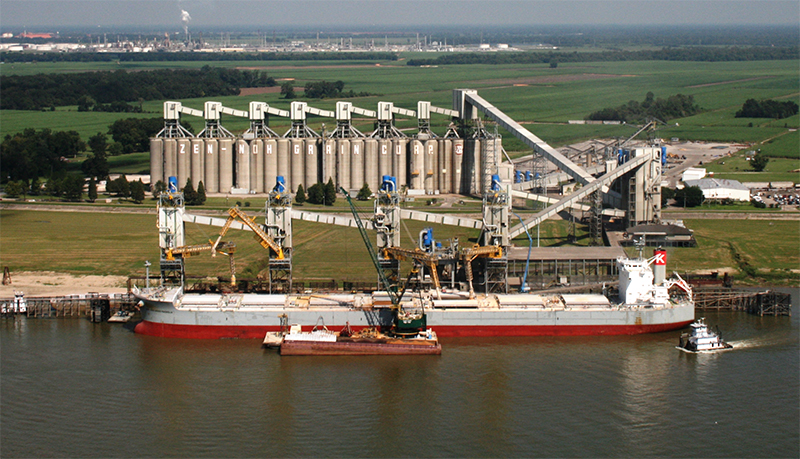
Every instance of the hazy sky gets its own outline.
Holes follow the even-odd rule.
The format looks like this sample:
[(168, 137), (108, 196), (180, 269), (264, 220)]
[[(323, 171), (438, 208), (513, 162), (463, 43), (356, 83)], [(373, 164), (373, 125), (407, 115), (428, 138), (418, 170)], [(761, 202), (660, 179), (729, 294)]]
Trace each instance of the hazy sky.
[(0, 28), (82, 26), (105, 27), (134, 26), (174, 26), (175, 31), (182, 30), (181, 11), (186, 10), (191, 16), (190, 29), (200, 30), (204, 27), (254, 26), (267, 30), (280, 26), (325, 25), (340, 28), (364, 26), (465, 25), (484, 24), (488, 25), (610, 24), (799, 24), (800, 20), (800, 2), (796, 0), (488, 0), (476, 1), (428, 0), (172, 0), (1, 0), (0, 5)]

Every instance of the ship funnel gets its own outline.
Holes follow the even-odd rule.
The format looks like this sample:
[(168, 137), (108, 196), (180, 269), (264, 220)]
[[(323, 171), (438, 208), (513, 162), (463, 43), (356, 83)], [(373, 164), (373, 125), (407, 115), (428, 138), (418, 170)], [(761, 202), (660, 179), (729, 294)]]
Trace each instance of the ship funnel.
[(666, 277), (666, 251), (660, 247), (654, 250), (654, 258), (653, 265), (654, 283), (656, 285), (662, 285)]

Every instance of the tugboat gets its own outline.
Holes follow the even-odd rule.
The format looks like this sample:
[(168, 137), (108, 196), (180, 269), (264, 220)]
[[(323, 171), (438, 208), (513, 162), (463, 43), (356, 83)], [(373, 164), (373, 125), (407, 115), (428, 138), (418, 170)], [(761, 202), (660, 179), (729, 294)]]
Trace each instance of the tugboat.
[(679, 344), (676, 348), (685, 352), (692, 353), (710, 353), (732, 349), (734, 346), (723, 341), (719, 333), (716, 333), (710, 330), (705, 322), (705, 318), (702, 318), (690, 324), (691, 330), (689, 333), (683, 333), (679, 339)]

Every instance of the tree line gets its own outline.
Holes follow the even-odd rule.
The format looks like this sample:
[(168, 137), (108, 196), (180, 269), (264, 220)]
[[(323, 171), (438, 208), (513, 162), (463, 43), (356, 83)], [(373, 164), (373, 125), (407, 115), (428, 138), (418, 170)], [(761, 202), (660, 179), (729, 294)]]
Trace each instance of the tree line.
[(0, 54), (0, 59), (6, 63), (29, 62), (151, 62), (178, 61), (314, 61), (321, 60), (336, 61), (347, 60), (376, 61), (394, 61), (398, 59), (398, 54), (389, 52), (361, 52), (357, 53), (339, 52), (312, 52), (290, 53), (275, 52), (243, 53), (185, 52), (126, 53), (106, 53), (84, 52), (62, 53), (49, 52), (35, 53), (4, 52)]
[(735, 117), (752, 118), (765, 118), (780, 119), (789, 117), (797, 114), (799, 108), (797, 103), (793, 101), (787, 101), (763, 100), (747, 99), (740, 110), (736, 112)]
[(694, 103), (693, 95), (685, 95), (679, 94), (670, 96), (665, 99), (659, 98), (655, 100), (653, 92), (648, 92), (641, 103), (633, 100), (617, 107), (601, 109), (588, 115), (585, 119), (592, 120), (610, 120), (623, 121), (627, 123), (644, 123), (654, 118), (662, 121), (694, 115), (700, 111), (700, 107)]
[(407, 66), (466, 64), (530, 64), (590, 62), (639, 61), (661, 60), (666, 61), (695, 61), (710, 62), (733, 61), (779, 60), (800, 59), (800, 46), (788, 46), (786, 47), (708, 47), (686, 48), (663, 48), (659, 50), (649, 50), (627, 51), (621, 50), (594, 52), (499, 52), (446, 54), (432, 59), (409, 59)]
[(139, 102), (147, 100), (163, 100), (238, 95), (241, 88), (275, 86), (275, 80), (262, 71), (229, 69), (205, 66), (195, 70), (159, 70), (136, 72), (120, 70), (112, 72), (91, 72), (72, 74), (39, 74), (27, 76), (12, 75), (0, 77), (0, 90), (3, 96), (0, 100), (0, 109), (37, 110), (59, 106), (76, 105), (86, 111), (99, 104), (113, 104), (121, 102)]

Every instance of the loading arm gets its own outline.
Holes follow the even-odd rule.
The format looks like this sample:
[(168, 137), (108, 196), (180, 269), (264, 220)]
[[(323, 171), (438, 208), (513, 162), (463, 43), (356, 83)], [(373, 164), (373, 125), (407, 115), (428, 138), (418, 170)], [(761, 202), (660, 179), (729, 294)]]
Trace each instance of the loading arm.
[(441, 287), (437, 272), (438, 258), (436, 256), (418, 249), (413, 250), (396, 247), (388, 247), (383, 249), (383, 254), (385, 258), (400, 260), (404, 260), (408, 258), (426, 265), (429, 271), (435, 287), (438, 299), (441, 299)]
[(288, 118), (290, 115), (289, 111), (279, 109), (272, 107), (267, 104), (263, 102), (250, 102), (250, 110), (249, 115), (251, 120), (261, 120), (265, 119), (267, 115), (273, 115)]
[(227, 210), (230, 216), (223, 227), (217, 240), (212, 247), (212, 254), (216, 252), (221, 239), (227, 232), (234, 220), (238, 218), (256, 234), (256, 238), (263, 247), (273, 250), (277, 255), (277, 259), (281, 260), (284, 259), (284, 253), (282, 249), (270, 236), (265, 233), (261, 227), (254, 222), (255, 217), (252, 219), (236, 207)]
[(467, 281), (469, 288), (469, 296), (471, 300), (475, 297), (473, 285), (473, 275), (471, 263), (475, 258), (480, 257), (501, 258), (503, 255), (502, 247), (498, 246), (480, 246), (476, 245), (471, 248), (466, 248), (462, 250), (462, 257), (463, 263), (467, 277)]
[(235, 251), (235, 242), (224, 242), (216, 244), (211, 242), (206, 244), (190, 245), (166, 249), (165, 254), (165, 258), (168, 260), (174, 260), (174, 255), (181, 255), (187, 258), (191, 256), (210, 251), (213, 249), (215, 252), (222, 253), (226, 255), (232, 255)]
[(181, 113), (187, 114), (193, 116), (201, 117), (205, 114), (202, 111), (183, 106), (180, 102), (168, 101), (164, 103), (164, 120), (178, 120)]

